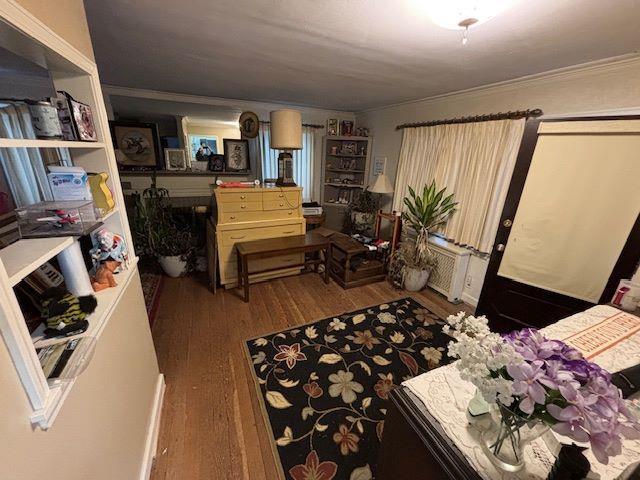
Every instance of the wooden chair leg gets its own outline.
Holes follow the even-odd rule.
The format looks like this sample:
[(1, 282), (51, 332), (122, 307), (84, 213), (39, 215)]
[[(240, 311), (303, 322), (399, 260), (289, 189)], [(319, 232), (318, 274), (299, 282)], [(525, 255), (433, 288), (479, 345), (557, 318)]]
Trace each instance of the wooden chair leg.
[(331, 257), (331, 244), (329, 244), (327, 248), (323, 251), (324, 255), (324, 279), (326, 285), (330, 282), (329, 269), (329, 261)]
[(248, 264), (248, 260), (247, 256), (243, 256), (242, 260), (243, 280), (244, 296), (244, 300), (245, 302), (249, 302), (249, 281)]

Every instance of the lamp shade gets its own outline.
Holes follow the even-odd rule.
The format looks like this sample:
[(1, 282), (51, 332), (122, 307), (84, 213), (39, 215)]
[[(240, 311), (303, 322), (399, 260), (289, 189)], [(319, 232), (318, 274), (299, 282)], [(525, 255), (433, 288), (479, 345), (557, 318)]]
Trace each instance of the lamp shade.
[(394, 192), (393, 186), (391, 184), (388, 178), (384, 173), (380, 173), (374, 183), (368, 190), (373, 193), (386, 194), (390, 194)]
[(270, 147), (273, 149), (302, 149), (302, 125), (301, 112), (294, 110), (285, 109), (270, 112)]

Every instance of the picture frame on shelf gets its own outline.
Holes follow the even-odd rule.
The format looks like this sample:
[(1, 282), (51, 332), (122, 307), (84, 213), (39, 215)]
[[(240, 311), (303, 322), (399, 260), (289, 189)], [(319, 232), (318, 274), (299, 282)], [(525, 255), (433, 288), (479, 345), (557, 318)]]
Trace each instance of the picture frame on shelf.
[(334, 118), (331, 118), (327, 120), (327, 135), (330, 136), (337, 136), (338, 134), (338, 119)]
[(223, 139), (224, 151), (225, 171), (230, 172), (250, 172), (250, 160), (248, 139)]
[(208, 169), (213, 172), (225, 172), (225, 158), (224, 154), (213, 154), (209, 160)]
[(190, 159), (193, 161), (209, 161), (212, 155), (218, 154), (218, 150), (219, 140), (218, 136), (212, 135), (189, 134), (188, 136), (190, 148)]
[(188, 165), (185, 149), (164, 148), (165, 160), (165, 164), (166, 170), (171, 171), (183, 171), (187, 169)]
[(343, 136), (353, 136), (354, 128), (354, 122), (350, 120), (342, 120), (340, 123), (340, 135)]
[(98, 141), (97, 131), (95, 125), (92, 110), (89, 105), (77, 101), (72, 98), (68, 99), (71, 112), (71, 116), (75, 130), (80, 141), (93, 142)]
[(120, 170), (128, 171), (137, 170), (151, 170), (162, 169), (166, 166), (161, 154), (159, 147), (160, 143), (156, 124), (152, 123), (146, 123), (122, 121), (111, 121), (109, 123), (115, 150), (117, 163)]

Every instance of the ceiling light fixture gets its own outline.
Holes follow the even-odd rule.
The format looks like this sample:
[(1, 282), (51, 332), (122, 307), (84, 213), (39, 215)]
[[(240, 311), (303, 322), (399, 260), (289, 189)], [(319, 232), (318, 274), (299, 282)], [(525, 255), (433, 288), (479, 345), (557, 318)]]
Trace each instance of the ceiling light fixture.
[(462, 44), (466, 45), (468, 41), (468, 32), (470, 27), (479, 25), (489, 20), (508, 8), (518, 0), (449, 0), (446, 2), (439, 0), (427, 0), (425, 6), (429, 16), (435, 24), (444, 28), (463, 31), (462, 38)]

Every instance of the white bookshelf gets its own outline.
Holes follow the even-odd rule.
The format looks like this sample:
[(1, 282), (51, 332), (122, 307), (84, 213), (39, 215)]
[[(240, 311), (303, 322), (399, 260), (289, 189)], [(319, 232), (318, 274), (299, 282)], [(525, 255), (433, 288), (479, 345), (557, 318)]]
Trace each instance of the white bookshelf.
[[(323, 143), (321, 203), (326, 212), (327, 220), (327, 226), (338, 229), (342, 229), (342, 218), (348, 203), (340, 203), (338, 199), (346, 197), (350, 201), (368, 186), (371, 154), (372, 137), (346, 136), (323, 136)], [(355, 152), (344, 152), (344, 144), (355, 144)], [(337, 153), (332, 153), (332, 147), (337, 147)]]
[[(15, 3), (0, 1), (0, 35), (3, 40), (3, 47), (48, 69), (51, 74), (56, 90), (66, 90), (77, 100), (91, 106), (98, 137), (98, 142), (66, 141), (62, 140), (0, 139), (0, 148), (67, 148), (75, 165), (82, 167), (89, 172), (106, 172), (109, 176), (108, 184), (117, 206), (101, 220), (107, 228), (122, 235), (128, 245), (130, 257), (129, 269), (117, 275), (118, 286), (96, 293), (97, 309), (89, 318), (90, 328), (81, 335), (95, 338), (99, 349), (100, 337), (129, 283), (137, 274), (137, 260), (134, 256), (133, 245), (108, 125), (108, 121), (96, 64)], [(30, 335), (13, 287), (36, 269), (77, 242), (74, 236), (36, 239), (22, 239), (0, 250), (0, 330), (24, 389), (30, 406), (30, 421), (45, 430), (50, 427), (74, 384), (74, 380), (59, 383), (47, 382), (36, 354), (36, 348), (59, 340), (41, 340), (42, 327)]]

